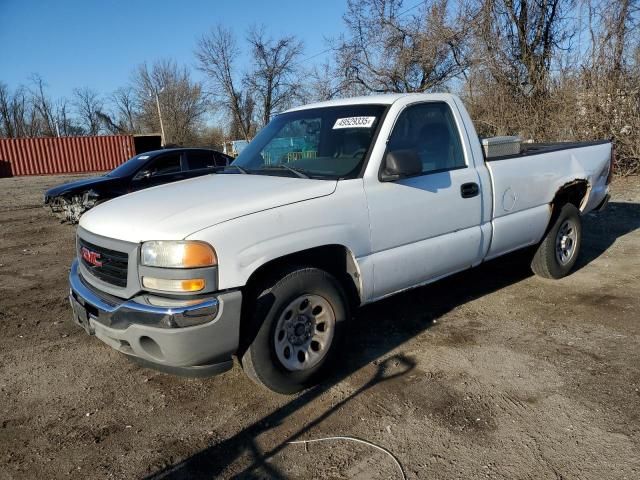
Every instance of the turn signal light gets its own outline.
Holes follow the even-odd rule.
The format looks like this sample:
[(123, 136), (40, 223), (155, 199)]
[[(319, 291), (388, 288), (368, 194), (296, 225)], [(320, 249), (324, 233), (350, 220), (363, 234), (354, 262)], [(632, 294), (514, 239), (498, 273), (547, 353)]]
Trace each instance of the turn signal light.
[(183, 292), (181, 293), (197, 292), (203, 290), (205, 286), (205, 279), (163, 279), (151, 277), (143, 277), (142, 281), (144, 288), (169, 292)]

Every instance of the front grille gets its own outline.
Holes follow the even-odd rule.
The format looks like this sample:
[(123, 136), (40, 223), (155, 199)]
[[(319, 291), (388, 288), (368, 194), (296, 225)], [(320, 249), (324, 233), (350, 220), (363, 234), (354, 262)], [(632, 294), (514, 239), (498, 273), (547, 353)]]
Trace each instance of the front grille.
[[(83, 265), (92, 275), (101, 280), (110, 284), (120, 287), (126, 287), (127, 283), (128, 265), (128, 254), (123, 252), (116, 251), (95, 245), (79, 238), (79, 250), (78, 255)], [(99, 266), (93, 264), (83, 257), (82, 250), (82, 246), (97, 255), (96, 259), (102, 264)]]

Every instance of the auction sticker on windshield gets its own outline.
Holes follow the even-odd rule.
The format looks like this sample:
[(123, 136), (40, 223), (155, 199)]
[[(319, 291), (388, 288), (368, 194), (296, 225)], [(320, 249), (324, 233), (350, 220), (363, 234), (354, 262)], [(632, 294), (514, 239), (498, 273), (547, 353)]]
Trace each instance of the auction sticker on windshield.
[(358, 117), (353, 117), (341, 118), (337, 119), (332, 129), (357, 128), (371, 128), (376, 118), (375, 116), (362, 116)]

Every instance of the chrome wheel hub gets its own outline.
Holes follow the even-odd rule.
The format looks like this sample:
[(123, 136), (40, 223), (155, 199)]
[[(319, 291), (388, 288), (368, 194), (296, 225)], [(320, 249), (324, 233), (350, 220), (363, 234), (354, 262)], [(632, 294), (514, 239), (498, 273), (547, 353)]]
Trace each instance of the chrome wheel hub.
[(557, 233), (556, 242), (556, 247), (555, 251), (557, 260), (560, 264), (565, 265), (571, 261), (575, 253), (577, 238), (577, 233), (576, 226), (572, 220), (566, 220), (561, 226)]
[(328, 301), (317, 295), (304, 294), (298, 297), (285, 307), (277, 322), (273, 338), (276, 355), (284, 367), (292, 371), (306, 370), (315, 366), (323, 359), (331, 345), (335, 329), (335, 314)]

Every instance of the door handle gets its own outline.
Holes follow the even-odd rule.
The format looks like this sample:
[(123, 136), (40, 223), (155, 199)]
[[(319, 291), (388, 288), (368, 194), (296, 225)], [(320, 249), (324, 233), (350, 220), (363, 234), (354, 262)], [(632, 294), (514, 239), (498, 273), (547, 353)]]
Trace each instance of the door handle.
[(462, 198), (471, 198), (477, 196), (479, 193), (479, 188), (478, 184), (474, 182), (469, 182), (471, 183), (466, 183), (461, 185), (460, 189)]

